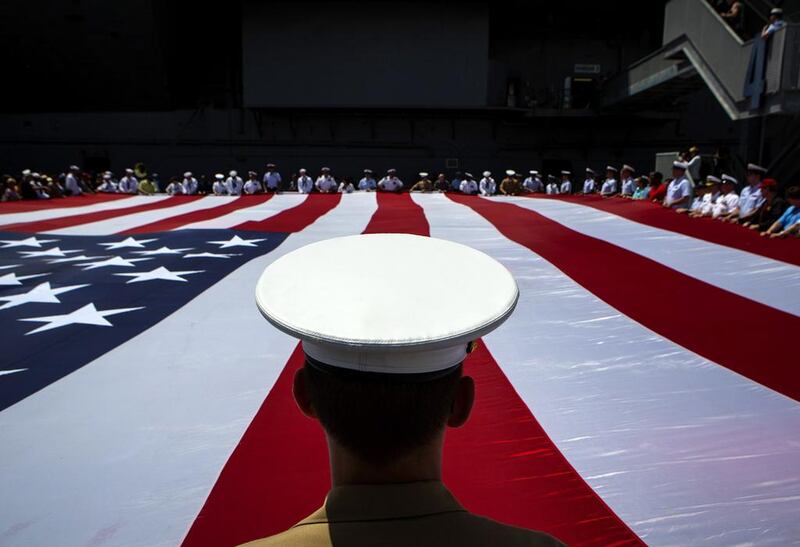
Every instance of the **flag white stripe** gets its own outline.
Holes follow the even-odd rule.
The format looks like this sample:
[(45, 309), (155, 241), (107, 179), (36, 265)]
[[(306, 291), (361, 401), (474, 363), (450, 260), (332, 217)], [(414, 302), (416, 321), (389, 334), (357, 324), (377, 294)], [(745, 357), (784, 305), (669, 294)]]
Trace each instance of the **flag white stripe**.
[[(522, 198), (508, 198), (517, 205), (541, 214), (577, 232), (608, 242), (645, 257), (695, 278), (723, 289), (785, 312), (800, 316), (800, 267), (780, 261), (662, 229), (655, 228), (583, 205), (554, 200)], [(690, 305), (704, 306), (709, 304), (702, 302), (695, 302)]]
[(3, 447), (0, 453), (0, 532), (14, 528), (13, 545), (32, 546), (52, 544), (55, 537), (59, 545), (85, 545), (99, 535), (115, 545), (175, 546), (180, 543), (198, 513), (221, 470), (286, 363), (297, 342), (265, 324), (254, 304), (254, 286), (264, 267), (286, 252), (320, 239), (361, 233), (377, 207), (374, 193), (350, 196), (302, 232), (290, 235), (279, 248), (242, 266), (159, 324), (84, 367), (0, 413)]
[[(514, 387), (564, 455), (589, 484), (637, 534), (651, 544), (743, 543), (788, 543), (797, 537), (797, 512), (800, 500), (800, 405), (664, 339), (594, 296), (544, 259), (498, 233), (491, 224), (469, 208), (437, 195), (414, 195), (414, 200), (424, 208), (433, 236), (460, 242), (493, 255), (510, 269), (520, 285), (521, 298), (514, 316), (486, 339), (488, 347)], [(737, 332), (719, 343), (738, 343)]]
[(260, 221), (273, 216), (283, 211), (302, 204), (307, 198), (308, 194), (281, 194), (273, 197), (266, 202), (234, 211), (220, 217), (203, 221), (192, 223), (176, 229), (213, 229), (232, 228), (248, 221)]
[(235, 197), (206, 196), (200, 199), (191, 201), (187, 203), (176, 202), (174, 206), (115, 217), (101, 221), (82, 224), (46, 232), (50, 234), (65, 235), (105, 235), (122, 232), (155, 222), (187, 213), (217, 207), (236, 199)]
[(6, 225), (31, 222), (35, 222), (57, 218), (68, 217), (82, 215), (100, 211), (108, 211), (141, 205), (147, 203), (152, 203), (168, 199), (169, 196), (160, 196), (135, 196), (104, 202), (96, 203), (84, 206), (62, 208), (46, 209), (17, 213), (6, 213), (0, 214), (0, 229)]

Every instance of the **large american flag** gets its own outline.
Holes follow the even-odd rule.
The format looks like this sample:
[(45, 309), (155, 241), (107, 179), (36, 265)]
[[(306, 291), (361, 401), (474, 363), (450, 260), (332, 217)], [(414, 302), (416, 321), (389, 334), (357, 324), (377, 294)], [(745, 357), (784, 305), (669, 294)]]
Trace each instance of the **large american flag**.
[[(509, 268), (520, 286), (521, 299), (513, 318), (483, 340), (465, 366), (478, 383), (475, 415), (464, 428), (447, 432), (444, 481), (469, 510), (508, 523), (544, 530), (573, 545), (783, 545), (800, 542), (800, 241), (765, 240), (746, 230), (712, 221), (692, 220), (648, 204), (595, 198), (484, 198), (459, 195), (358, 193), (349, 195), (269, 195), (240, 197), (93, 196), (39, 203), (5, 203), (0, 210), (0, 545), (227, 546), (280, 532), (320, 506), (330, 483), (322, 431), (295, 409), (290, 392), (291, 374), (303, 362), (298, 343), (265, 323), (254, 305), (254, 284), (265, 266), (289, 251), (326, 238), (369, 232), (407, 232), (458, 241), (490, 254)], [(357, 281), (319, 279), (334, 291), (358, 291)], [(439, 272), (422, 271), (401, 283), (423, 283)], [(484, 280), (474, 278), (474, 291), (481, 291)]]

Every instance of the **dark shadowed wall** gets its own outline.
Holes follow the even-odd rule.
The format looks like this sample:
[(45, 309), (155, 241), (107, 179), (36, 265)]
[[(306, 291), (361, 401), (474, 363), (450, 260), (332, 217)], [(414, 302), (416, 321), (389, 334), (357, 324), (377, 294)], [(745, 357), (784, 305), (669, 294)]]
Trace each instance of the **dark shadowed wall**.
[(243, 8), (242, 42), (244, 95), (245, 107), (470, 107), (486, 105), (489, 35), (488, 8), (486, 4), (464, 2), (454, 5), (445, 3), (376, 1), (370, 2), (265, 2), (245, 1)]

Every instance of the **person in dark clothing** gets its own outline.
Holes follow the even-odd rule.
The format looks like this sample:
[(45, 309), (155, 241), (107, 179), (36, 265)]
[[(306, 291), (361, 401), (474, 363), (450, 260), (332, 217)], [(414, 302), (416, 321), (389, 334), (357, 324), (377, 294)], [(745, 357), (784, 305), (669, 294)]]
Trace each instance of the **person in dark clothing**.
[(788, 203), (778, 195), (777, 182), (773, 179), (769, 178), (762, 181), (761, 191), (765, 201), (759, 210), (744, 226), (754, 230), (761, 232), (767, 231), (782, 215), (788, 206)]

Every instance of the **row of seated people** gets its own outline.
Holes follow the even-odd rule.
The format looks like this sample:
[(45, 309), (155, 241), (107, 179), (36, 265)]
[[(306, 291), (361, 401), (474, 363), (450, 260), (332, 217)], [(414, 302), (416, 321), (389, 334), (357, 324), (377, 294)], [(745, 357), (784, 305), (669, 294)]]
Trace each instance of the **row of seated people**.
[(658, 172), (633, 179), (635, 169), (626, 165), (622, 169), (623, 183), (617, 194), (613, 168), (609, 168), (607, 179), (601, 188), (601, 195), (606, 198), (616, 197), (634, 200), (648, 200), (694, 218), (709, 218), (737, 224), (760, 233), (763, 237), (780, 238), (792, 235), (800, 236), (800, 186), (790, 186), (781, 194), (777, 180), (767, 177), (767, 168), (751, 163), (747, 166), (745, 183), (738, 192), (741, 183), (730, 174), (711, 175), (695, 184), (687, 174), (688, 164), (676, 160), (673, 164), (671, 180), (663, 181), (663, 176)]
[(419, 180), (408, 188), (399, 177), (395, 169), (387, 170), (386, 175), (377, 180), (372, 170), (366, 168), (357, 184), (347, 176), (338, 181), (329, 168), (323, 167), (316, 179), (309, 176), (306, 169), (300, 169), (285, 185), (275, 164), (269, 163), (263, 176), (249, 170), (247, 180), (242, 179), (236, 171), (230, 171), (227, 177), (219, 172), (209, 184), (202, 175), (200, 181), (188, 170), (182, 178), (174, 177), (163, 187), (157, 174), (149, 175), (142, 164), (125, 170), (125, 175), (117, 181), (109, 170), (93, 177), (74, 165), (66, 172), (55, 178), (28, 170), (22, 171), (21, 186), (7, 174), (0, 182), (0, 195), (3, 201), (18, 199), (44, 199), (95, 192), (137, 194), (167, 193), (171, 195), (192, 195), (196, 194), (237, 195), (284, 191), (332, 193), (350, 193), (358, 191), (410, 192), (456, 192), (483, 196), (545, 193), (549, 195), (598, 194), (605, 198), (619, 198), (654, 202), (696, 218), (708, 217), (741, 225), (770, 237), (800, 236), (800, 187), (789, 187), (782, 198), (776, 181), (764, 177), (768, 170), (755, 164), (748, 164), (745, 186), (738, 192), (739, 181), (731, 175), (710, 176), (696, 185), (689, 174), (691, 163), (678, 160), (673, 163), (672, 178), (665, 180), (659, 171), (637, 177), (635, 168), (625, 163), (621, 169), (608, 165), (604, 177), (588, 167), (582, 187), (574, 188), (571, 171), (561, 171), (559, 177), (546, 175), (547, 185), (538, 171), (532, 169), (525, 178), (515, 170), (506, 170), (504, 178), (497, 184), (490, 171), (484, 171), (479, 181), (469, 172), (458, 172), (449, 181), (444, 173), (432, 179), (427, 172), (419, 172)]

